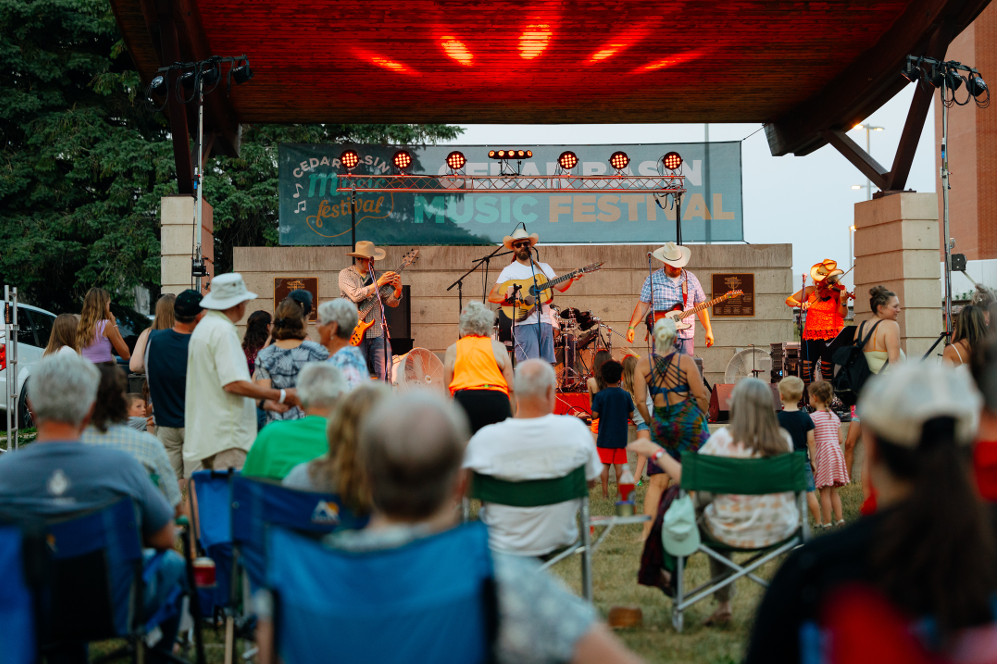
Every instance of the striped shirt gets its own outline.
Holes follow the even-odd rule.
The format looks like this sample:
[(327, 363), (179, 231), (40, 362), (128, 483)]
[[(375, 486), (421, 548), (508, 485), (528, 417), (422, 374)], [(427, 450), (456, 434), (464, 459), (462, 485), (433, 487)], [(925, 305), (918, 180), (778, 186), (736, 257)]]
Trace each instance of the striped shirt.
[[(640, 294), (639, 301), (646, 303), (651, 303), (653, 311), (667, 311), (679, 302), (685, 310), (705, 301), (706, 296), (698, 278), (688, 270), (684, 270), (681, 276), (675, 279), (667, 275), (664, 269), (659, 269), (645, 279)], [(689, 339), (694, 338), (694, 315), (692, 314), (681, 321), (692, 324), (691, 328), (677, 331), (677, 339)], [(683, 284), (687, 281), (687, 303), (684, 302), (683, 291)]]

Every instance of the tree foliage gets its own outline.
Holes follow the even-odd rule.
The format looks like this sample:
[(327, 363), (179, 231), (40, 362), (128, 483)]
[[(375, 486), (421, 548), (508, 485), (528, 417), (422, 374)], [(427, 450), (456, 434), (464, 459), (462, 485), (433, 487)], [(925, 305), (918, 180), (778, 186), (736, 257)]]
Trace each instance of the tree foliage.
[[(130, 304), (134, 285), (147, 286), (157, 295), (160, 273), (159, 214), (161, 197), (177, 192), (175, 165), (165, 116), (148, 106), (141, 83), (123, 44), (107, 0), (6, 0), (0, 3), (0, 122), (0, 284), (17, 285), (23, 299), (55, 311), (77, 311), (84, 292), (95, 285), (114, 292), (118, 301)], [(277, 245), (278, 239), (277, 147), (282, 142), (320, 143), (344, 141), (417, 144), (458, 136), (459, 128), (445, 125), (344, 125), (294, 126), (259, 125), (245, 128), (240, 158), (214, 158), (206, 165), (205, 197), (214, 208), (216, 269), (219, 273), (232, 268), (232, 246)]]

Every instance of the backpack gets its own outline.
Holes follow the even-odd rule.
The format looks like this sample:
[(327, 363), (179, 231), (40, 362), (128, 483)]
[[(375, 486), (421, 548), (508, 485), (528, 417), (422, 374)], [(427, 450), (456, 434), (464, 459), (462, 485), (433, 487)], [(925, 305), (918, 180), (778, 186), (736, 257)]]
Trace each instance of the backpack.
[(856, 404), (863, 385), (872, 374), (863, 350), (874, 333), (877, 327), (882, 322), (880, 319), (862, 339), (860, 332), (863, 332), (863, 322), (857, 340), (851, 345), (842, 347), (835, 351), (832, 357), (832, 361), (834, 365), (834, 376), (831, 382), (835, 396), (841, 400), (846, 406), (852, 406)]

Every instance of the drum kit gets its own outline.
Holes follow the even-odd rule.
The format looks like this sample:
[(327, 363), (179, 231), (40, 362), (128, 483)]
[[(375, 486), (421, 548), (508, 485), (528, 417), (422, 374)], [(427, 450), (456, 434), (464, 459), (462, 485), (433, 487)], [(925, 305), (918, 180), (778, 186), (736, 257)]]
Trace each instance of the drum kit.
[[(600, 349), (610, 349), (610, 336), (603, 333), (606, 326), (588, 310), (583, 310), (573, 307), (560, 309), (552, 303), (551, 307), (555, 315), (553, 328), (556, 363), (555, 367), (559, 391), (586, 390), (586, 379), (592, 375), (593, 359), (594, 353)], [(494, 337), (505, 345), (513, 355), (513, 339), (510, 319), (498, 310), (494, 328)]]

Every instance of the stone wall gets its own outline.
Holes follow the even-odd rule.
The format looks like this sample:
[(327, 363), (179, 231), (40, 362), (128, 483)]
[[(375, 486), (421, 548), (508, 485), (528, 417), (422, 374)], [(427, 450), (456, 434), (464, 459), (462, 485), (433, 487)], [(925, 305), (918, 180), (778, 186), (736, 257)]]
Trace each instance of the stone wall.
[[(698, 276), (710, 297), (712, 272), (751, 272), (755, 274), (756, 302), (754, 318), (712, 318), (716, 347), (705, 349), (702, 325), (698, 324), (696, 332), (696, 354), (704, 358), (708, 382), (721, 382), (727, 363), (736, 351), (754, 344), (769, 351), (768, 343), (795, 339), (791, 314), (783, 299), (793, 290), (791, 245), (732, 245), (692, 245), (691, 270)], [(642, 284), (648, 273), (646, 254), (658, 245), (609, 245), (539, 246), (541, 261), (550, 263), (558, 276), (595, 261), (605, 261), (602, 269), (583, 278), (553, 300), (560, 308), (571, 307), (589, 310), (619, 334), (612, 334), (613, 349), (617, 358), (628, 345), (623, 337)], [(411, 286), (411, 326), (415, 346), (441, 353), (456, 339), (459, 308), (457, 288), (447, 292), (447, 287), (491, 249), (484, 247), (456, 246), (420, 246), (420, 260), (404, 272), (403, 281)], [(250, 289), (262, 296), (249, 304), (248, 313), (260, 309), (273, 310), (273, 278), (278, 277), (317, 277), (320, 302), (339, 296), (338, 271), (351, 263), (344, 248), (318, 247), (284, 247), (276, 248), (235, 248), (234, 269), (243, 274)], [(464, 279), (463, 300), (483, 298), (484, 281), (481, 269)], [(410, 246), (387, 247), (387, 258), (378, 264), (381, 269), (394, 269)], [(492, 260), (486, 286), (488, 291), (510, 256)], [(643, 329), (641, 325), (633, 348), (644, 353)], [(663, 265), (654, 260), (654, 269)]]

